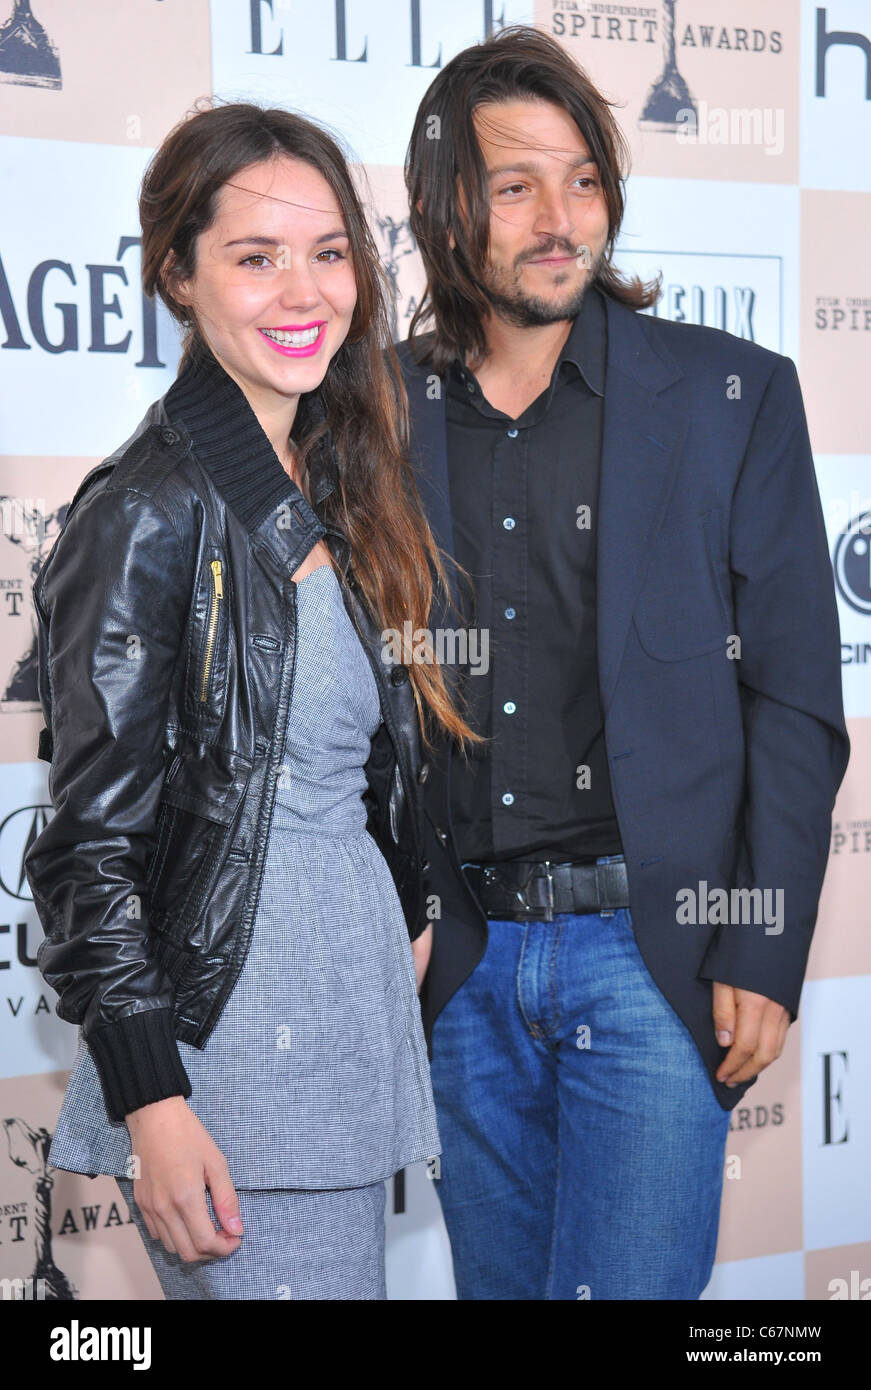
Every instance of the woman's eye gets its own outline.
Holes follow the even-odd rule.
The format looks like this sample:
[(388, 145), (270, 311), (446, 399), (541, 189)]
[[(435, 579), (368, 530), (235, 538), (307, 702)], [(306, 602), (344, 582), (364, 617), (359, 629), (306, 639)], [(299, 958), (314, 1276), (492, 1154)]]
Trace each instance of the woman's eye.
[(500, 195), (518, 191), (522, 192), (526, 186), (521, 184), (517, 184), (513, 184), (499, 190)]
[(261, 269), (264, 265), (268, 264), (268, 257), (263, 253), (253, 253), (242, 260), (241, 264), (246, 265), (256, 262), (263, 263), (259, 265), (251, 265), (255, 269)]
[[(339, 261), (345, 259), (344, 255), (336, 249), (327, 249), (318, 253), (315, 259), (319, 259), (324, 256), (336, 257)], [(330, 264), (334, 262), (326, 262)]]
[(583, 185), (585, 189), (592, 189), (598, 187), (598, 179), (591, 176), (580, 176), (577, 181), (579, 184)]

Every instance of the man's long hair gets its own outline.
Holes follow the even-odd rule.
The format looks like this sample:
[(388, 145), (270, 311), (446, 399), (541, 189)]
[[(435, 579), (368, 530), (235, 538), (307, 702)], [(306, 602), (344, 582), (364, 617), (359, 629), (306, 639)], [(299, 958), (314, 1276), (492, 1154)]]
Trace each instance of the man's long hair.
[[(485, 347), (484, 322), (490, 307), (482, 285), (489, 247), (490, 204), (486, 166), (473, 125), (473, 114), (480, 104), (532, 99), (547, 100), (565, 111), (574, 121), (597, 165), (609, 218), (608, 239), (592, 280), (607, 294), (635, 310), (651, 306), (659, 296), (659, 284), (625, 276), (610, 262), (624, 212), (624, 186), (629, 164), (628, 148), (607, 101), (559, 42), (535, 28), (513, 25), (456, 55), (435, 78), (419, 106), (406, 157), (405, 177), (410, 207), (410, 225), (426, 268), (427, 288), (410, 324), (409, 339), (432, 327), (432, 343), (414, 343), (417, 360), (429, 362), (440, 375), (464, 349), (472, 360), (483, 355)], [(466, 211), (461, 215), (459, 197), (461, 185)]]

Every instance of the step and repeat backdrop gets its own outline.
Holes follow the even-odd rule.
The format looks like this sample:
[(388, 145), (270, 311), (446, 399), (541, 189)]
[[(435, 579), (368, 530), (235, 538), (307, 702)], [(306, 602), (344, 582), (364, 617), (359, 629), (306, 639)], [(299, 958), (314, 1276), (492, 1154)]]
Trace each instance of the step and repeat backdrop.
[[(408, 221), (401, 168), (415, 110), (437, 68), (502, 24), (526, 21), (556, 36), (614, 101), (633, 154), (620, 262), (646, 276), (662, 271), (663, 296), (653, 312), (674, 320), (709, 324), (791, 356), (799, 367), (838, 587), (845, 701), (854, 754), (834, 814), (829, 866), (800, 1014), (783, 1053), (731, 1114), (717, 1261), (706, 1299), (871, 1299), (871, 1033), (871, 409), (871, 159), (871, 5), (861, 0), (656, 0), (641, 5), (574, 0), (156, 0), (0, 0), (0, 504), (0, 1281), (41, 1278), (56, 1299), (163, 1297), (114, 1179), (77, 1177), (47, 1167), (45, 1159), (76, 1043), (35, 967), (40, 929), (21, 864), (28, 845), (51, 814), (46, 774), (35, 750), (40, 725), (31, 584), (81, 477), (123, 440), (175, 377), (176, 332), (139, 290), (138, 184), (153, 149), (198, 98), (210, 95), (289, 106), (330, 126), (354, 162), (395, 292), (395, 337), (403, 337), (421, 291), (421, 266)], [(450, 1252), (433, 1183), (421, 1165), (389, 1185), (388, 1288), (393, 1299), (453, 1299)]]

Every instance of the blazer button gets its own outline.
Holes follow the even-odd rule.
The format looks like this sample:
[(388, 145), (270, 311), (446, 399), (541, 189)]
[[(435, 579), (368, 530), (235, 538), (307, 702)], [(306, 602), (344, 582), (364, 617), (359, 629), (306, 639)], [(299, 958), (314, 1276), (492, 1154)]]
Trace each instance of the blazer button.
[(437, 827), (436, 832), (437, 837), (442, 845), (446, 845), (448, 841), (448, 837), (447, 832), (442, 829)]
[(391, 683), (397, 687), (405, 684), (409, 678), (409, 674), (407, 668), (402, 665), (396, 665), (391, 672)]
[(430, 860), (425, 860), (421, 866), (421, 872), (424, 873), (428, 872), (430, 868)]
[(426, 782), (429, 772), (429, 763), (424, 762), (421, 767), (418, 774), (418, 781), (422, 784)]
[(179, 437), (176, 431), (170, 428), (163, 428), (161, 431), (162, 440), (167, 444), (172, 444), (176, 443)]

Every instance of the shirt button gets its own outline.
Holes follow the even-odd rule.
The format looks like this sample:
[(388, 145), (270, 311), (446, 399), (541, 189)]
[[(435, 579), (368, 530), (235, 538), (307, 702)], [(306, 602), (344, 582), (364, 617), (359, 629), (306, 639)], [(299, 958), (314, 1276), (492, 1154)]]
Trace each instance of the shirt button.
[(512, 620), (516, 617), (516, 611), (513, 607), (509, 607), (504, 610), (504, 615), (507, 620)]
[(516, 438), (518, 434), (517, 428), (508, 429), (507, 434), (509, 438)]
[(502, 527), (508, 531), (514, 530), (516, 523), (514, 518), (510, 516), (503, 519)]
[(475, 384), (471, 381), (467, 381), (467, 389), (469, 393), (474, 393), (475, 389)]
[(514, 801), (514, 796), (509, 791), (503, 794), (501, 799), (503, 804), (506, 806), (511, 806)]
[(510, 715), (516, 712), (516, 705), (513, 701), (504, 702), (503, 709), (505, 713)]

